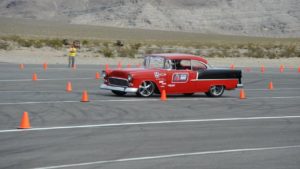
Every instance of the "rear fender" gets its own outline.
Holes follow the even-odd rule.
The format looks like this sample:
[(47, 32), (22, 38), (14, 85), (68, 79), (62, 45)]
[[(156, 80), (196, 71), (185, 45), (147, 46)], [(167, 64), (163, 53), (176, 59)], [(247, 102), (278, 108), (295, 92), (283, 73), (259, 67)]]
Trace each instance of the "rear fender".
[(201, 79), (212, 79), (210, 86), (210, 87), (218, 85), (220, 85), (224, 86), (226, 90), (231, 90), (236, 88), (238, 84), (241, 84), (241, 80), (242, 74), (241, 70), (220, 69), (209, 69), (207, 70), (198, 72), (198, 78)]

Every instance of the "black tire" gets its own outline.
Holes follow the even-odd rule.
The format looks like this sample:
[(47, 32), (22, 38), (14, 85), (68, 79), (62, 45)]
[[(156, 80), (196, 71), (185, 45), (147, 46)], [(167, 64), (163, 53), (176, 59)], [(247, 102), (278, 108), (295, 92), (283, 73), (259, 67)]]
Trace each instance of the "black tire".
[(126, 95), (126, 92), (120, 91), (112, 90), (112, 94), (113, 93), (118, 96), (122, 96)]
[(205, 94), (209, 97), (218, 97), (222, 96), (222, 93), (223, 95), (225, 89), (224, 86), (220, 85), (215, 85), (217, 86), (212, 86), (208, 92), (205, 92)]
[(185, 93), (182, 95), (187, 96), (191, 96), (195, 94), (193, 93)]
[(138, 90), (136, 94), (138, 95), (136, 96), (144, 97), (148, 97), (152, 96), (156, 89), (155, 84), (153, 82), (149, 81), (143, 81), (140, 85)]

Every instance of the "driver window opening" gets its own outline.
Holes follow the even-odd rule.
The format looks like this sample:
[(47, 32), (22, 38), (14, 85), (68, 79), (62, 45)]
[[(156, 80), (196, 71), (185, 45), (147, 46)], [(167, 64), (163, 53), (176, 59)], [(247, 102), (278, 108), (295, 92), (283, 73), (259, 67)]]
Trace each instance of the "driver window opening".
[(176, 70), (191, 70), (191, 60), (173, 60), (172, 63), (172, 68)]

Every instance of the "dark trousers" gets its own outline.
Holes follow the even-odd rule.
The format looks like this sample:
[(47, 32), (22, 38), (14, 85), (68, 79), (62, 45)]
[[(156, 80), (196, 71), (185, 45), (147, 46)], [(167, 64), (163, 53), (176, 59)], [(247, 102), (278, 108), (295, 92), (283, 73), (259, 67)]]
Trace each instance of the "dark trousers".
[(68, 67), (71, 67), (71, 65), (73, 69), (74, 67), (75, 61), (75, 57), (71, 56), (69, 56), (69, 62)]

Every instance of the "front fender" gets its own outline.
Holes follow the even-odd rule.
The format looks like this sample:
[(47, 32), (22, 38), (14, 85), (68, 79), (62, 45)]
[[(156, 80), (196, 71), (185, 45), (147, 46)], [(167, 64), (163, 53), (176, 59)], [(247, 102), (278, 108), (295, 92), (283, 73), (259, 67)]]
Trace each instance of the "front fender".
[(135, 88), (139, 88), (141, 83), (144, 81), (150, 81), (154, 84), (156, 88), (155, 93), (159, 93), (161, 92), (163, 87), (161, 85), (163, 84), (158, 83), (160, 82), (152, 79), (134, 79), (133, 82), (133, 87)]

